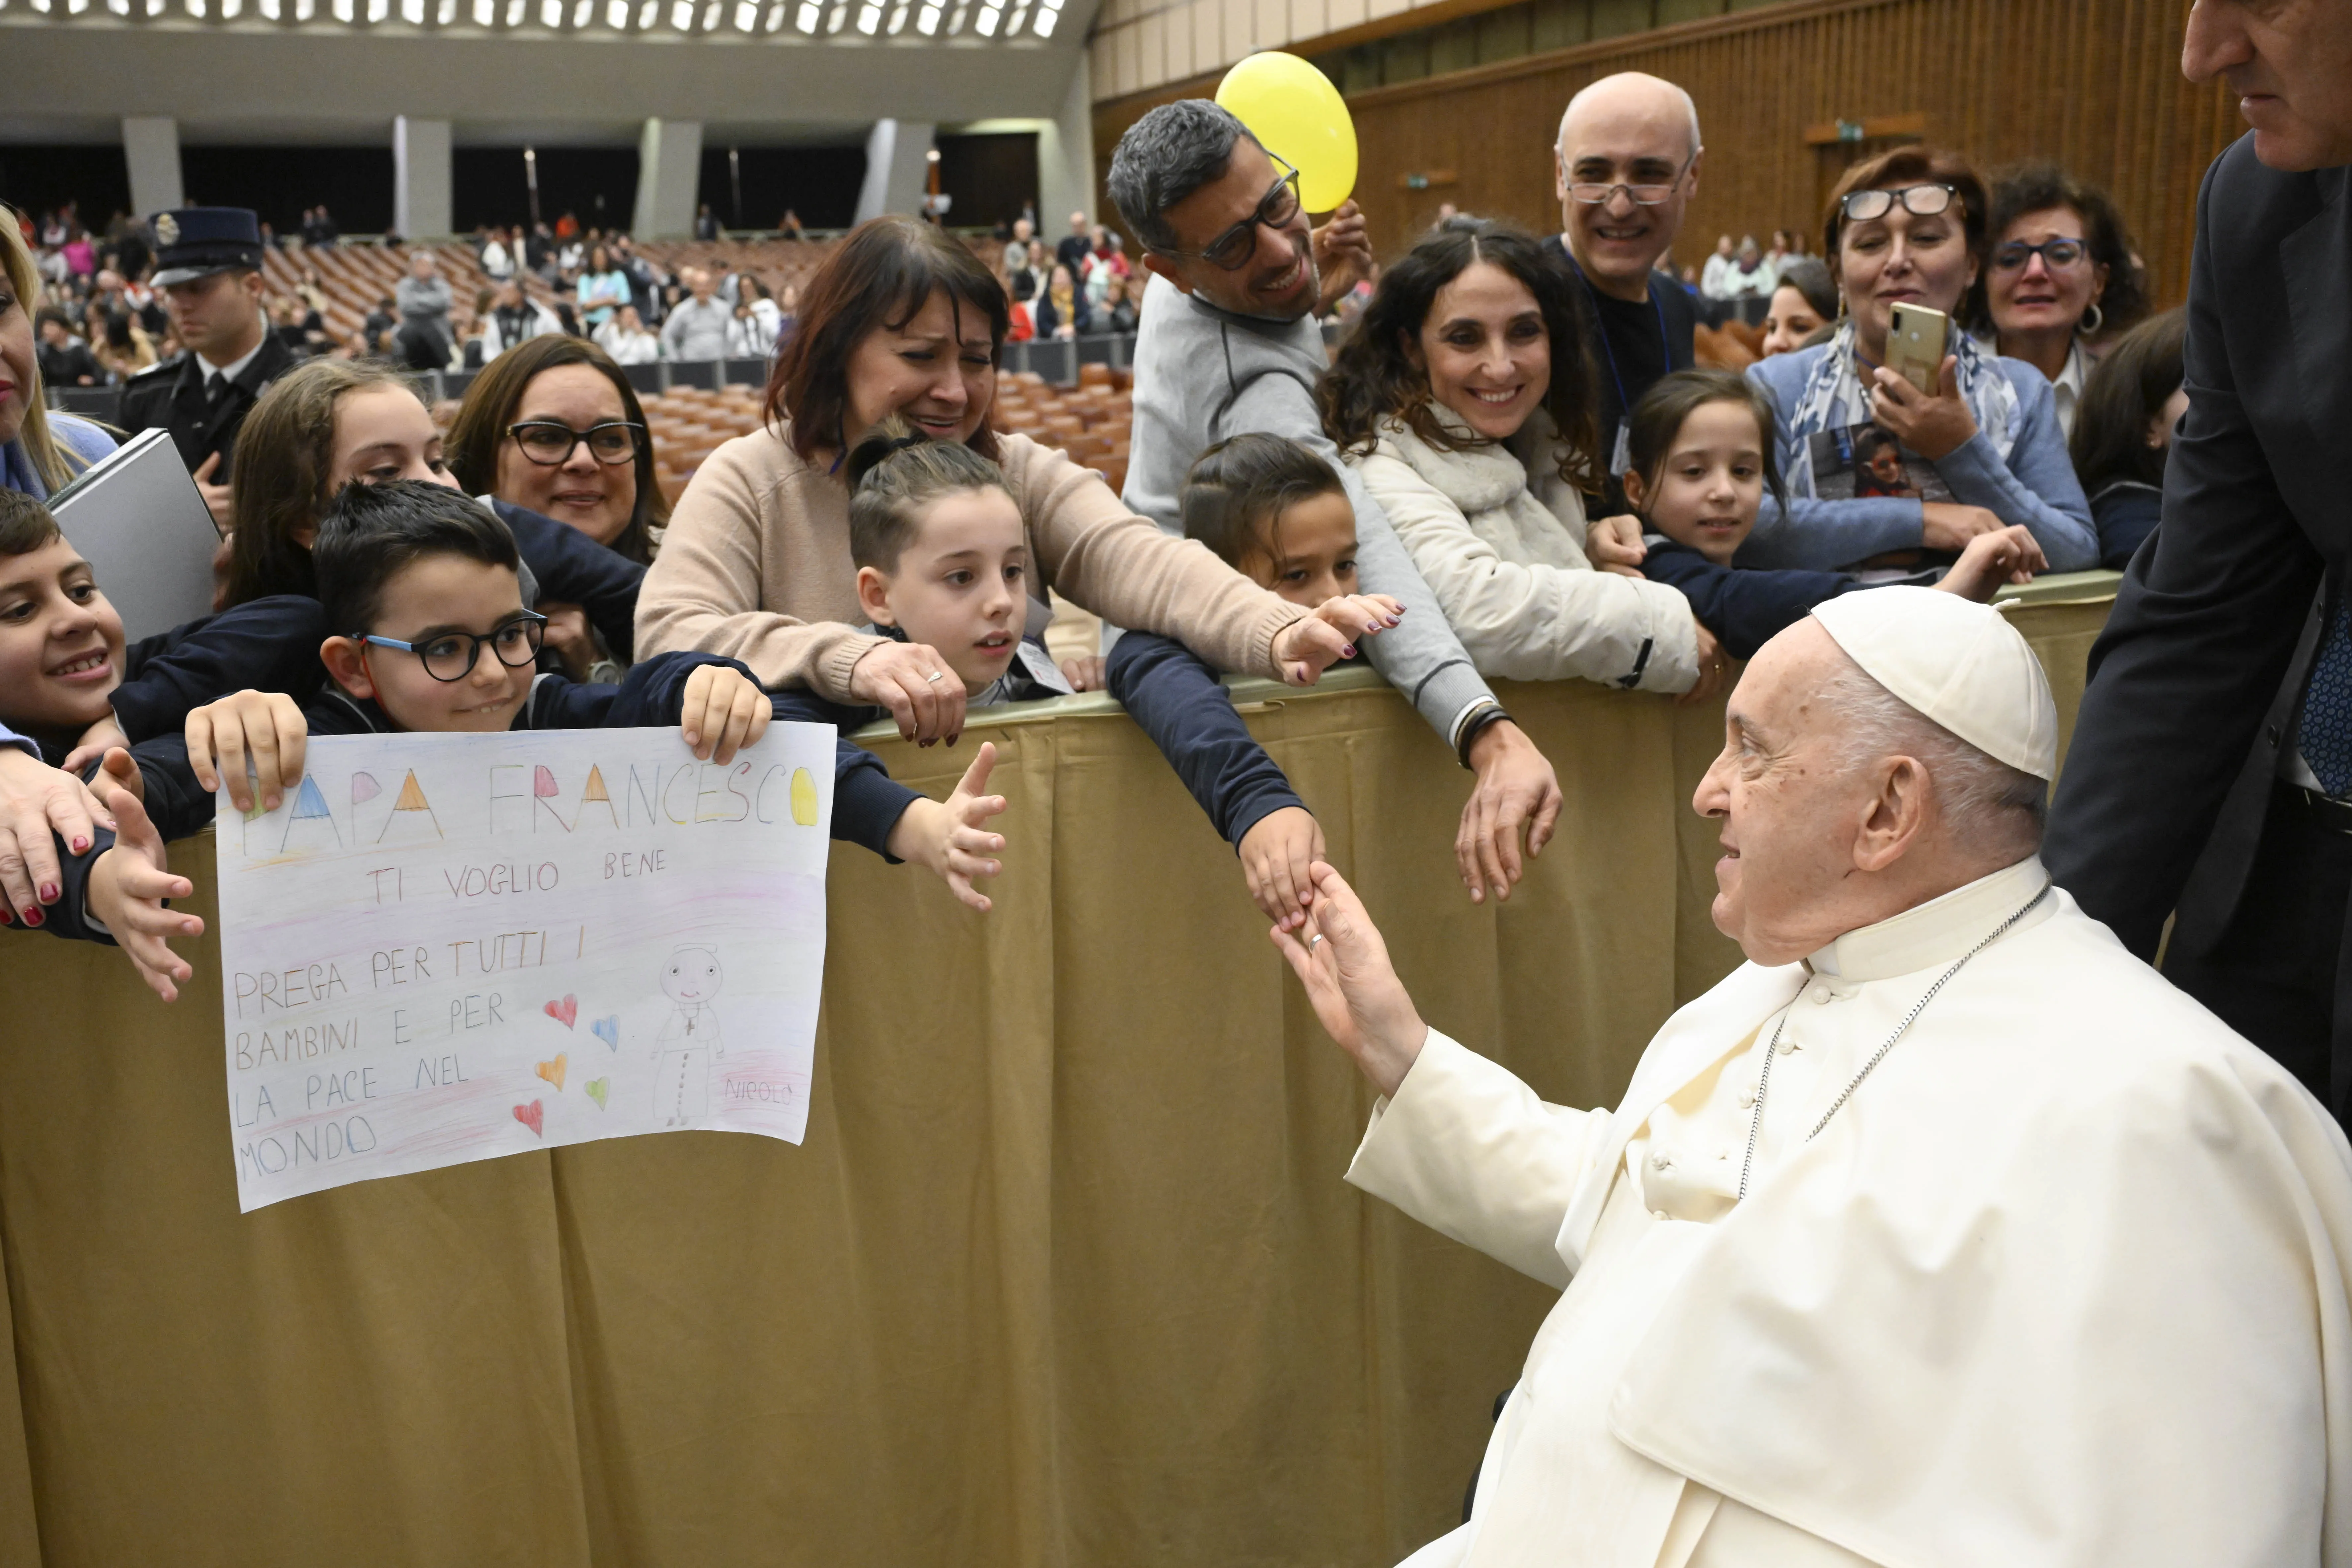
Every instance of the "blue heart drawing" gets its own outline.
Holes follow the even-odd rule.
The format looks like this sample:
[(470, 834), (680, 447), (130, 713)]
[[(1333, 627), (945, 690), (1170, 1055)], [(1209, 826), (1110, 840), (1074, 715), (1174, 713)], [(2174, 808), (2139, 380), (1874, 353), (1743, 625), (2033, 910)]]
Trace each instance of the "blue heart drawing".
[(614, 1015), (591, 1022), (592, 1032), (604, 1040), (611, 1049), (617, 1051), (619, 1044), (618, 1016)]

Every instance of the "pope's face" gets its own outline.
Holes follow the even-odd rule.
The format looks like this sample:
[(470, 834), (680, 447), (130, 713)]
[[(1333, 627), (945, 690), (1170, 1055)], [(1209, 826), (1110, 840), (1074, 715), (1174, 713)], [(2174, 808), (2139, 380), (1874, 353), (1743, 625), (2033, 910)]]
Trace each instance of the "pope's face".
[(1695, 809), (1723, 823), (1713, 919), (1753, 963), (1769, 965), (1795, 962), (1866, 921), (1855, 858), (1860, 837), (1878, 798), (1866, 782), (1842, 763), (1839, 725), (1820, 695), (1822, 683), (1837, 672), (1844, 658), (1821, 624), (1808, 616), (1771, 640), (1749, 662), (1727, 707), (1727, 744), (1696, 792)]

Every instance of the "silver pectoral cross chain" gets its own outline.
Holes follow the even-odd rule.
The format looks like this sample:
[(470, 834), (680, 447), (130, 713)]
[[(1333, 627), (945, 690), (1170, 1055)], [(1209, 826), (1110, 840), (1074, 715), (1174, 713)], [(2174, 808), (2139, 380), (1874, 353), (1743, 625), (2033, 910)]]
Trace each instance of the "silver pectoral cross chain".
[[(1888, 1054), (1937, 994), (1968, 963), (2014, 926), (2047, 897), (2053, 885), (2045, 883), (2042, 889), (1944, 972), (1903, 1017), (1890, 1035), (1864, 1063), (1806, 1135), (1807, 1143), (1816, 1138), (1863, 1082)], [(1794, 999), (1790, 1009), (1784, 1009), (1768, 1047), (1761, 1070), (1738, 1195), (1743, 1201), (1747, 1194), (1769, 1086), (1770, 1069)]]

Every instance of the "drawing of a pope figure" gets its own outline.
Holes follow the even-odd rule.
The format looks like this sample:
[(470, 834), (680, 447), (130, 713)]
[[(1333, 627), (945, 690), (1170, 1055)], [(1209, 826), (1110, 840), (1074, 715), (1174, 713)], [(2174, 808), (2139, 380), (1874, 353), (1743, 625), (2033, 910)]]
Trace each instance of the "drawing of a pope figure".
[(667, 1129), (694, 1125), (707, 1115), (709, 1070), (712, 1058), (724, 1052), (719, 1021), (712, 1002), (723, 981), (722, 970), (714, 949), (701, 946), (679, 946), (662, 970), (661, 987), (674, 1006), (657, 1037), (654, 1112), (659, 1126)]

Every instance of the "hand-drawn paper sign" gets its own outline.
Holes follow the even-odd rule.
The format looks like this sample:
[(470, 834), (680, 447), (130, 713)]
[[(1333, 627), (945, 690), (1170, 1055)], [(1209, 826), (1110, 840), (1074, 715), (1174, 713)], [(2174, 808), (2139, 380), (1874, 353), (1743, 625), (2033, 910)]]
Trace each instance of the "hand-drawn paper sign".
[(823, 965), (835, 732), (827, 726), (781, 723), (729, 765), (696, 762), (674, 729), (315, 738), (307, 750), (308, 774), (274, 812), (239, 816), (222, 795), (217, 835), (227, 1078), (241, 1209), (332, 1186), (592, 1139), (691, 1128), (760, 1133), (797, 1143), (804, 1131)]

